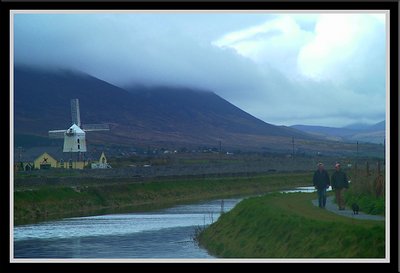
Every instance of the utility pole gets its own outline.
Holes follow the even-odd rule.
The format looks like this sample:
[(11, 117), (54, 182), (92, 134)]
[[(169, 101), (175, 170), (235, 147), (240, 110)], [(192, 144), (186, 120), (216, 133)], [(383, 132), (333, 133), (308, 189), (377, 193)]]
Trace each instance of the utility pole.
[(359, 152), (358, 146), (359, 142), (357, 140), (357, 159), (358, 157), (358, 150)]
[(18, 148), (19, 153), (18, 157), (19, 155), (19, 161), (17, 167), (18, 165), (17, 169), (23, 170), (24, 168), (23, 169), (22, 156), (22, 148), (20, 145)]
[(356, 155), (355, 166), (354, 181), (356, 183), (358, 182), (357, 179), (358, 165), (357, 167), (358, 161), (358, 142), (357, 140), (356, 147)]
[(357, 140), (356, 147), (356, 159), (355, 168), (357, 172), (358, 155), (359, 149), (358, 145), (359, 143)]
[(292, 137), (292, 158), (294, 159), (295, 150), (294, 147), (294, 137)]
[(222, 160), (222, 147), (221, 140), (219, 140), (219, 145), (218, 160), (219, 161), (218, 174), (219, 178), (221, 176)]

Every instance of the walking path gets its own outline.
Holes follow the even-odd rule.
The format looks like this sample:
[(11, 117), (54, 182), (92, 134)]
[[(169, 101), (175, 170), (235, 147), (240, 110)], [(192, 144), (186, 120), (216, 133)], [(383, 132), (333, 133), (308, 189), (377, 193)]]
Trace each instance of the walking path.
[[(339, 215), (356, 219), (365, 220), (374, 220), (381, 221), (385, 220), (384, 216), (366, 214), (360, 211), (358, 215), (354, 215), (352, 210), (351, 208), (347, 208), (344, 210), (339, 210), (337, 206), (338, 205), (333, 202), (333, 196), (329, 196), (326, 201), (326, 205), (325, 209), (335, 213)], [(316, 206), (318, 206), (318, 199), (316, 199), (311, 201)]]

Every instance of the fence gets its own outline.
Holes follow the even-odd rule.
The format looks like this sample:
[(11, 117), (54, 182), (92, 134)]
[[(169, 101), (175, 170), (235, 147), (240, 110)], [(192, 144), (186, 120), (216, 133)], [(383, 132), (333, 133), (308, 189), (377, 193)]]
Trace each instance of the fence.
[(384, 168), (382, 168), (381, 163), (378, 161), (372, 164), (368, 161), (361, 165), (355, 164), (354, 169), (350, 171), (351, 179), (351, 186), (353, 191), (360, 194), (364, 193), (378, 197), (383, 197), (385, 190), (385, 175)]

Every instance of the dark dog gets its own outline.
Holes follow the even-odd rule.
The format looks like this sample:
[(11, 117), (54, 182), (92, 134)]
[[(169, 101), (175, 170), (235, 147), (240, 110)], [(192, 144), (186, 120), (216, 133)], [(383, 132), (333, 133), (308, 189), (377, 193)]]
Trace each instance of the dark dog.
[(353, 214), (355, 214), (353, 215), (358, 214), (359, 210), (359, 206), (355, 203), (353, 203), (352, 206)]

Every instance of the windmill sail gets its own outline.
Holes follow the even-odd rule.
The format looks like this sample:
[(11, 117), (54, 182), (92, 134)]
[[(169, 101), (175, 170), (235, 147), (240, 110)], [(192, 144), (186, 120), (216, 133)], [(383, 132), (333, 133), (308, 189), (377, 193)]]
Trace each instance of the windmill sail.
[(78, 99), (71, 99), (71, 107), (72, 123), (77, 125), (79, 128), (81, 125), (80, 116), (79, 101)]
[(109, 131), (110, 129), (108, 124), (84, 124), (80, 127), (85, 131)]
[(49, 137), (49, 138), (58, 139), (63, 139), (66, 132), (66, 130), (50, 130), (52, 131), (48, 131)]

